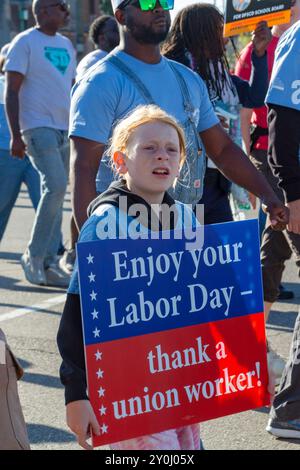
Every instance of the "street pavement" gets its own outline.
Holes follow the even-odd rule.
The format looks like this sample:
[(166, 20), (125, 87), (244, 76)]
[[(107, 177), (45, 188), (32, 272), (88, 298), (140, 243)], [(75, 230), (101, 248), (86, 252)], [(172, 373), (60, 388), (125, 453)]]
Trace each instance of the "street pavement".
[[(19, 384), (19, 391), (31, 442), (32, 450), (79, 450), (78, 445), (65, 423), (64, 393), (58, 377), (60, 359), (56, 344), (56, 335), (61, 315), (65, 294), (62, 289), (37, 287), (30, 284), (25, 280), (19, 261), (21, 255), (24, 251), (29, 237), (34, 215), (26, 190), (22, 189), (0, 247), (0, 326), (6, 334), (12, 348), (25, 369), (25, 377)], [(265, 430), (268, 418), (268, 409), (264, 408), (222, 418), (201, 424), (202, 437), (207, 450), (219, 449), (246, 450), (300, 450), (300, 440), (278, 440), (269, 435)], [(267, 334), (273, 348), (287, 358), (294, 323), (297, 315), (300, 298), (300, 291), (295, 264), (290, 260), (284, 274), (284, 285), (295, 292), (295, 299), (291, 302), (276, 303), (270, 317), (267, 327)], [(70, 198), (68, 193), (65, 203), (63, 229), (65, 241), (69, 238)]]

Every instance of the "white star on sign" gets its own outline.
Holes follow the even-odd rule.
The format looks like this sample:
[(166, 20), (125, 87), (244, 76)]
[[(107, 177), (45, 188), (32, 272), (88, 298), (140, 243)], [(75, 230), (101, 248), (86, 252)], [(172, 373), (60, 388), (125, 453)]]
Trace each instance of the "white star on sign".
[(98, 337), (100, 337), (100, 330), (97, 328), (95, 328), (95, 330), (93, 332), (95, 338)]
[(93, 320), (98, 319), (98, 315), (99, 313), (95, 308), (93, 312), (91, 312), (92, 317), (93, 315)]
[(108, 426), (104, 424), (101, 428), (102, 434), (104, 434), (108, 433)]
[(95, 353), (96, 361), (101, 360), (102, 360), (102, 357), (103, 353), (98, 351)]
[(99, 411), (101, 415), (102, 416), (106, 415), (106, 412), (107, 408), (102, 405), (102, 406), (99, 410)]
[(91, 301), (96, 301), (97, 299), (97, 293), (93, 290), (91, 294), (90, 293)]
[(99, 398), (106, 396), (105, 395), (105, 389), (103, 389), (102, 387), (98, 390)]
[(94, 262), (94, 255), (93, 257), (90, 253), (89, 256), (86, 258), (88, 262), (88, 264), (93, 264)]
[(92, 273), (87, 277), (89, 277), (90, 283), (95, 282), (96, 275)]
[(99, 369), (96, 374), (97, 374), (97, 378), (100, 379), (101, 378), (102, 380), (104, 373), (105, 372), (101, 370), (101, 369)]

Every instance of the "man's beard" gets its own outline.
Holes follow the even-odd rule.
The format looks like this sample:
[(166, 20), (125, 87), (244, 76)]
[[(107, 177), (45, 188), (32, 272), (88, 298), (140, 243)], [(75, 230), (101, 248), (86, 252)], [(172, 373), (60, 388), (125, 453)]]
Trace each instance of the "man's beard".
[(127, 29), (131, 34), (134, 39), (138, 42), (144, 44), (148, 44), (157, 45), (164, 41), (168, 34), (170, 27), (170, 19), (167, 18), (165, 31), (159, 32), (154, 32), (151, 26), (137, 25), (132, 17), (129, 17), (127, 23)]

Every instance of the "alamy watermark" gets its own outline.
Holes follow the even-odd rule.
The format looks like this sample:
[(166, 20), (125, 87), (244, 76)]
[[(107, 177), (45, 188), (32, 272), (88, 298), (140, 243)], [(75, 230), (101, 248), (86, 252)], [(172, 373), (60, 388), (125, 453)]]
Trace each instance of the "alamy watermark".
[(96, 231), (99, 239), (118, 239), (122, 240), (129, 239), (157, 240), (186, 239), (185, 249), (190, 250), (201, 249), (204, 243), (204, 205), (198, 204), (194, 207), (189, 204), (183, 204), (177, 203), (171, 205), (165, 203), (161, 204), (154, 204), (147, 206), (142, 203), (138, 203), (128, 206), (128, 200), (126, 196), (120, 196), (119, 201), (119, 211), (113, 211), (107, 210), (101, 216), (101, 220), (98, 222)]

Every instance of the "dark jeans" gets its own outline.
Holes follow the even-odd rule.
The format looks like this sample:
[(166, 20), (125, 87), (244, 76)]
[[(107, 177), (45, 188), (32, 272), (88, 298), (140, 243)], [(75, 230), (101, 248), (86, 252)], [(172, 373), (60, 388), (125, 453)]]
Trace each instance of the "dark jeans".
[(204, 221), (205, 225), (228, 222), (233, 220), (232, 212), (230, 207), (229, 198), (229, 192), (231, 183), (216, 169), (208, 168), (207, 167), (204, 182), (204, 188), (203, 195), (198, 204), (204, 204)]
[[(279, 293), (279, 288), (285, 263), (291, 256), (293, 252), (296, 259), (296, 264), (300, 271), (300, 235), (295, 234), (288, 231), (279, 232), (275, 231), (267, 224), (262, 236), (261, 251), (261, 260), (264, 291), (264, 300), (271, 303), (275, 302)], [(278, 181), (273, 174), (267, 160), (267, 152), (262, 150), (253, 150), (251, 160), (258, 170), (263, 173), (272, 188), (279, 198), (284, 201), (283, 191), (278, 186)]]

